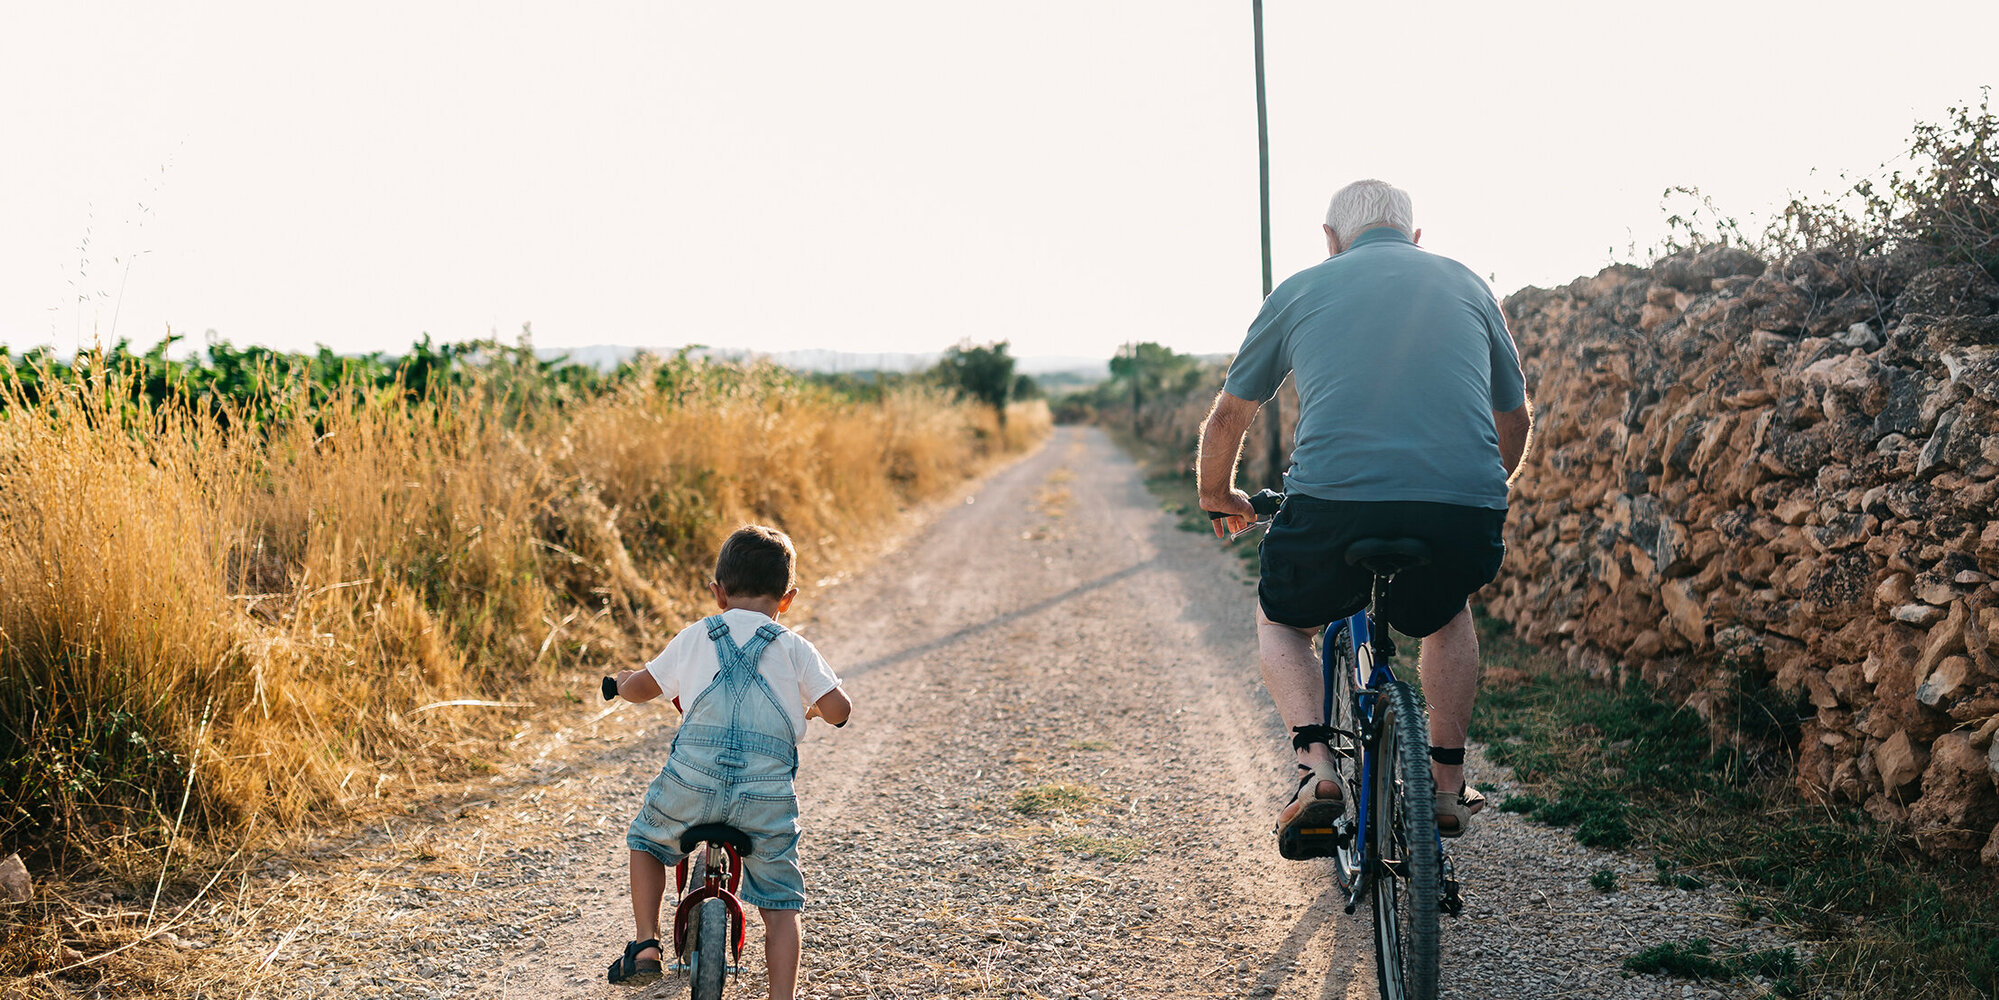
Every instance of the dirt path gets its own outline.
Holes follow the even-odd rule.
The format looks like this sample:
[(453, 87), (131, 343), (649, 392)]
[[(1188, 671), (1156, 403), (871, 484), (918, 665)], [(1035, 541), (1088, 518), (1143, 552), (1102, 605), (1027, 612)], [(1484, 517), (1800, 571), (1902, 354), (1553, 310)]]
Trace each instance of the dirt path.
[[(801, 627), (841, 673), (858, 706), (854, 723), (839, 732), (817, 725), (802, 749), (803, 858), (810, 890), (804, 997), (1373, 997), (1369, 918), (1345, 916), (1322, 868), (1277, 860), (1267, 830), (1290, 772), (1286, 739), (1254, 670), (1253, 589), (1211, 539), (1179, 530), (1142, 486), (1135, 467), (1098, 432), (1062, 428), (1042, 450), (980, 484), (862, 576), (819, 593)], [(639, 795), (667, 752), (670, 711), (590, 706), (519, 736), (513, 762), (484, 780), (450, 788), (413, 816), (291, 868), (266, 870), (261, 908), (192, 934), (231, 962), (261, 963), (261, 996), (683, 997), (675, 977), (642, 991), (603, 984), (603, 968), (630, 934), (622, 833)], [(1580, 849), (1563, 834), (1493, 814), (1457, 853), (1469, 884), (1467, 913), (1445, 924), (1448, 996), (1715, 996), (1710, 988), (1620, 974), (1616, 963), (1642, 945), (1695, 933), (1742, 934), (1720, 915), (1726, 901), (1647, 885), (1637, 860)], [(752, 932), (748, 972), (729, 995), (763, 996), (760, 933)], [(1619, 869), (1630, 889), (1606, 896), (1587, 888), (1591, 871)]]

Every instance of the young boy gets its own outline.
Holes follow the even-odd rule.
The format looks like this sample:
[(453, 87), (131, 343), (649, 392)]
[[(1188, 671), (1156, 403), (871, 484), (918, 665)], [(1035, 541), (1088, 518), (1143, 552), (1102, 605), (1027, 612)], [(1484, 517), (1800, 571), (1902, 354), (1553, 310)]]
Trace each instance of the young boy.
[(750, 525), (734, 531), (721, 548), (711, 589), (721, 612), (683, 630), (643, 669), (617, 675), (619, 694), (632, 703), (672, 697), (684, 712), (665, 767), (652, 783), (629, 832), (631, 895), (638, 936), (609, 970), (609, 981), (645, 983), (660, 975), (659, 919), (669, 868), (681, 860), (680, 836), (696, 824), (727, 823), (750, 836), (752, 850), (743, 859), (742, 900), (758, 908), (766, 929), (765, 948), (772, 1000), (793, 999), (801, 950), (799, 915), (804, 903), (804, 885), (796, 854), (799, 830), (793, 784), (797, 763), (796, 743), (813, 715), (837, 726), (845, 725), (852, 707), (835, 674), (812, 645), (775, 622), (795, 598), (795, 549), (783, 531)]

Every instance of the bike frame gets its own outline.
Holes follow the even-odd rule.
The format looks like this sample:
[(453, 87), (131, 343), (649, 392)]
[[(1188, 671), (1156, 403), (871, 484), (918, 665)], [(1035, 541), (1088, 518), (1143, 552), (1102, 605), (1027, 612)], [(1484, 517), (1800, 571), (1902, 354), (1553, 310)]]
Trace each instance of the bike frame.
[(1374, 873), (1372, 837), (1367, 835), (1371, 822), (1371, 797), (1364, 791), (1371, 787), (1375, 756), (1371, 748), (1374, 723), (1374, 704), (1377, 692), (1396, 677), (1385, 658), (1377, 658), (1374, 649), (1370, 606), (1329, 626), (1321, 645), (1323, 697), (1322, 716), (1328, 720), (1333, 719), (1334, 673), (1337, 668), (1337, 643), (1343, 643), (1353, 655), (1354, 670), (1353, 683), (1355, 718), (1360, 731), (1354, 734), (1359, 762), (1361, 791), (1355, 804), (1356, 814), (1355, 842), (1360, 858), (1359, 873), (1349, 900), (1349, 912), (1371, 887)]
[(734, 847), (718, 841), (702, 842), (699, 849), (704, 852), (705, 882), (689, 891), (687, 883), (692, 854), (682, 858), (675, 869), (676, 891), (681, 897), (675, 909), (673, 929), (674, 954), (684, 957), (691, 945), (689, 924), (701, 901), (713, 897), (722, 898), (729, 912), (731, 936), (731, 966), (740, 965), (746, 927), (746, 914), (737, 894), (743, 876), (740, 857)]

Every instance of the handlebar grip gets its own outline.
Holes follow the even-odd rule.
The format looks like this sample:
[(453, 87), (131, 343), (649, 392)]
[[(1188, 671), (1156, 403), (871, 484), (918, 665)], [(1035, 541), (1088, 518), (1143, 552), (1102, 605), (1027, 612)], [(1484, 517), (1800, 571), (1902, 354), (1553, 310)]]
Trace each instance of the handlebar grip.
[(618, 697), (618, 685), (616, 679), (610, 676), (604, 676), (602, 680), (601, 691), (603, 699), (607, 701), (613, 700)]
[[(1264, 489), (1249, 497), (1249, 503), (1256, 514), (1266, 516), (1273, 515), (1280, 509), (1286, 498), (1285, 494), (1268, 489)], [(1215, 511), (1206, 511), (1212, 522), (1234, 515)]]

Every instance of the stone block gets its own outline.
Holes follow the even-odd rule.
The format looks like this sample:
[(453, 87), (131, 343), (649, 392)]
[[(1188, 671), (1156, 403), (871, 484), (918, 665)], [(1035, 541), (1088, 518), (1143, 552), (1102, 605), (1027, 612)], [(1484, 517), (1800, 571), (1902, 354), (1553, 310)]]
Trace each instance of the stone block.
[(1947, 615), (1942, 621), (1932, 625), (1923, 642), (1923, 652), (1917, 663), (1915, 675), (1919, 678), (1924, 678), (1947, 656), (1965, 652), (1965, 636), (1970, 613), (1967, 604), (1961, 600), (1951, 604)]
[(1626, 651), (1626, 658), (1643, 661), (1655, 658), (1664, 650), (1664, 638), (1657, 629), (1646, 629), (1638, 633)]
[(0, 898), (10, 903), (19, 904), (31, 901), (33, 894), (33, 882), (19, 854), (15, 853), (0, 861)]
[(1885, 789), (1892, 793), (1908, 785), (1922, 775), (1927, 765), (1927, 751), (1915, 745), (1906, 731), (1898, 731), (1874, 749), (1874, 762)]
[(1926, 677), (1918, 687), (1916, 693), (1917, 702), (1927, 707), (1940, 710), (1946, 709), (1950, 702), (1970, 691), (1974, 674), (1970, 658), (1960, 655), (1953, 655), (1944, 658)]
[(1890, 612), (1899, 607), (1915, 603), (1915, 596), (1912, 589), (1910, 576), (1906, 573), (1892, 572), (1881, 580), (1874, 590), (1875, 607)]
[(1921, 628), (1927, 627), (1944, 618), (1946, 614), (1944, 609), (1918, 602), (1913, 602), (1892, 608), (1890, 615), (1896, 621)]
[(1921, 797), (1913, 804), (1909, 814), (1910, 828), (1919, 846), (1935, 855), (1963, 855), (1980, 850), (1999, 823), (1999, 792), (1995, 792), (1985, 756), (1971, 748), (1971, 734), (1960, 731), (1941, 735), (1932, 746), (1930, 762), (1924, 772)]
[(1694, 592), (1690, 584), (1683, 580), (1670, 580), (1661, 587), (1660, 593), (1667, 610), (1666, 620), (1661, 623), (1662, 630), (1669, 628), (1697, 647), (1707, 643), (1707, 620), (1700, 595)]
[(1984, 315), (1992, 312), (1995, 300), (1999, 300), (1999, 285), (1978, 266), (1971, 264), (1953, 264), (1925, 270), (1913, 276), (1895, 301), (1895, 306), (1901, 313), (1934, 316)]

